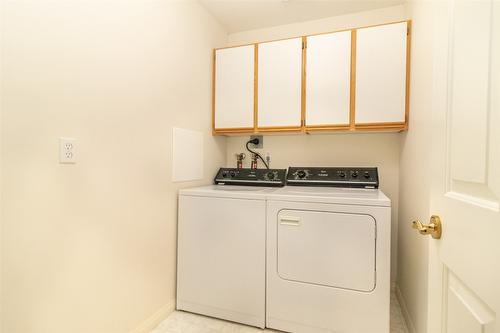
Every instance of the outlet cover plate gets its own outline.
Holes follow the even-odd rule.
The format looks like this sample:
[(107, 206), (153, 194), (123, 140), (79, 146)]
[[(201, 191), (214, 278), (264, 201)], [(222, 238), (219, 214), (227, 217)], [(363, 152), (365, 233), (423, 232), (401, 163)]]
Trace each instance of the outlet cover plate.
[(259, 139), (259, 144), (257, 145), (252, 144), (251, 142), (250, 146), (249, 144), (250, 148), (262, 149), (263, 147), (263, 136), (261, 135), (252, 135), (251, 137), (250, 135), (250, 140), (254, 139), (255, 138)]
[(73, 138), (61, 137), (59, 139), (59, 162), (62, 164), (75, 164), (76, 162), (76, 151), (75, 147), (76, 143), (76, 139)]

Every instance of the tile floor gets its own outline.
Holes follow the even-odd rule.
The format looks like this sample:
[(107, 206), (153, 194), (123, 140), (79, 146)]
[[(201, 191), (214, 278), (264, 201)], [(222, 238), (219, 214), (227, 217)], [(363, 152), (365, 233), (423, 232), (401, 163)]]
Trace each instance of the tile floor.
[[(180, 311), (175, 311), (161, 323), (151, 333), (232, 333), (251, 333), (274, 332), (278, 332), (268, 329), (263, 330), (256, 328), (212, 318)], [(391, 328), (390, 333), (409, 333), (402, 315), (400, 305), (393, 293), (391, 296)]]

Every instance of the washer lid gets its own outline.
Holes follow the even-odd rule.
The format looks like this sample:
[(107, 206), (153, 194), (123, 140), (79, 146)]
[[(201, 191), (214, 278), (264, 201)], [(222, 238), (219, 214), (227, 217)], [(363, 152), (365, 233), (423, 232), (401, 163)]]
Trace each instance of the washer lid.
[(320, 187), (286, 186), (286, 187), (278, 189), (268, 195), (268, 200), (294, 201), (299, 202), (333, 203), (338, 204), (364, 205), (375, 206), (380, 206), (391, 207), (391, 200), (379, 189), (366, 189), (344, 188)]
[(249, 186), (223, 185), (209, 185), (205, 186), (183, 189), (179, 189), (179, 195), (184, 196), (195, 196), (216, 197), (233, 198), (254, 199), (265, 200), (267, 194), (274, 192), (276, 188), (269, 187)]

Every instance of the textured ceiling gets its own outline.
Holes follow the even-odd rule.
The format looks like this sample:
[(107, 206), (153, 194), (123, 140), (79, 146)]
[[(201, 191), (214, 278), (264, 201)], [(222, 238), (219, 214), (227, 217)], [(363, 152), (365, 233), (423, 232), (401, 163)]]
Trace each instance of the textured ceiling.
[(311, 20), (386, 7), (402, 4), (406, 0), (297, 0), (199, 0), (206, 8), (226, 29), (229, 33), (262, 28)]

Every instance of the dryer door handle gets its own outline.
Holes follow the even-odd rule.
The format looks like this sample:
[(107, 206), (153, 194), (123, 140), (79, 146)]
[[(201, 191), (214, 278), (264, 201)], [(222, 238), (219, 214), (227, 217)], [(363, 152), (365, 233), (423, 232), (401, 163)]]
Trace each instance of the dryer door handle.
[(280, 216), (279, 219), (281, 225), (299, 226), (301, 221), (300, 217), (288, 216)]

